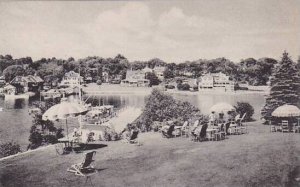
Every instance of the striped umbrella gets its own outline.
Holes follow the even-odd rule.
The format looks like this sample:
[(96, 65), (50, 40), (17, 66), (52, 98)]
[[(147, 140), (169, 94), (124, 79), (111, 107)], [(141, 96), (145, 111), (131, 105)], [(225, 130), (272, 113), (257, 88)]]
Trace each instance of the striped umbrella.
[(75, 103), (72, 102), (72, 103), (65, 100), (62, 101), (62, 102), (49, 108), (43, 115), (42, 118), (44, 120), (49, 120), (54, 121), (60, 119), (64, 119), (66, 120), (67, 138), (68, 136), (68, 129), (67, 118), (74, 117), (84, 114), (87, 112), (87, 109), (83, 106), (79, 104)]
[(223, 113), (225, 114), (229, 111), (234, 111), (235, 109), (232, 105), (227, 103), (221, 102), (222, 103), (218, 103), (212, 106), (210, 109), (211, 113), (213, 111), (217, 113)]
[(277, 108), (272, 112), (272, 116), (277, 117), (299, 117), (300, 115), (300, 110), (297, 106), (285, 104), (286, 105), (281, 106)]

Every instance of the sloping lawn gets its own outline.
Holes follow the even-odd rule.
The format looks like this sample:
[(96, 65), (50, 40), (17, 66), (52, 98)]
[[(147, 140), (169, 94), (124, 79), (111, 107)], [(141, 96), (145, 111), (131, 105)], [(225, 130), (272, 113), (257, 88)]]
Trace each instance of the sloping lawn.
[[(299, 177), (298, 172), (300, 164), (298, 157), (300, 153), (300, 134), (286, 133), (270, 133), (268, 126), (259, 125), (259, 122), (253, 122), (248, 124), (250, 133), (245, 135), (234, 135), (223, 141), (215, 142), (191, 142), (189, 139), (180, 137), (171, 139), (163, 139), (159, 133), (145, 133), (140, 135), (140, 141), (144, 144), (140, 146), (131, 145), (120, 142), (108, 142), (106, 147), (97, 150), (96, 160), (93, 165), (98, 169), (98, 173), (92, 176), (92, 183), (96, 186), (217, 186), (295, 186), (300, 185), (293, 179)], [(60, 156), (56, 154), (54, 148), (50, 148), (9, 159), (0, 162), (0, 181), (3, 186), (76, 186), (80, 187), (85, 185), (85, 178), (77, 176), (66, 171), (69, 166), (82, 160), (83, 155), (82, 153)]]

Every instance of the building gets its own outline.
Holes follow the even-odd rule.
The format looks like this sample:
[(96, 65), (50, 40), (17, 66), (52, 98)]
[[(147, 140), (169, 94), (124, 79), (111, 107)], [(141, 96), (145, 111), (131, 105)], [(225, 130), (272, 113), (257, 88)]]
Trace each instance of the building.
[(110, 80), (109, 71), (105, 70), (103, 71), (102, 72), (102, 79), (103, 83), (108, 83)]
[(30, 91), (33, 92), (37, 92), (41, 90), (42, 90), (44, 81), (38, 76), (32, 75), (28, 75), (30, 76), (17, 76), (9, 83), (17, 88), (17, 93), (26, 92)]
[(199, 91), (207, 90), (222, 91), (226, 91), (224, 92), (230, 91), (234, 91), (235, 89), (235, 82), (229, 79), (231, 78), (223, 73), (219, 72), (220, 73), (210, 73), (202, 76), (199, 81), (198, 86)]
[(153, 70), (154, 74), (161, 80), (165, 79), (164, 78), (164, 75), (165, 67), (163, 66), (155, 66)]
[(126, 79), (122, 80), (121, 83), (122, 86), (142, 87), (148, 87), (150, 85), (150, 81), (147, 79), (145, 79), (145, 72), (142, 70), (127, 70), (126, 75)]
[(83, 84), (83, 78), (80, 74), (73, 71), (69, 71), (71, 72), (67, 72), (64, 76), (60, 84), (60, 86), (65, 86), (74, 87), (80, 85), (82, 82)]
[(2, 76), (0, 78), (0, 87), (4, 86), (6, 83), (5, 78), (6, 77)]
[(10, 84), (8, 84), (4, 86), (3, 89), (3, 93), (7, 95), (16, 95), (17, 94), (17, 90), (16, 87)]

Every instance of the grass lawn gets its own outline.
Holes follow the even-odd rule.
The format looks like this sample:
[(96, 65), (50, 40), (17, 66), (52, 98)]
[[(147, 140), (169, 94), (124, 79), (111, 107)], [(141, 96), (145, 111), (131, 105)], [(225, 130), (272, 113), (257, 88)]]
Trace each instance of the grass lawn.
[[(93, 165), (98, 169), (98, 173), (92, 176), (92, 181), (95, 186), (188, 186), (295, 186), (300, 185), (295, 179), (299, 177), (299, 171), (300, 161), (298, 157), (300, 153), (300, 134), (286, 133), (270, 133), (268, 126), (259, 125), (259, 122), (253, 122), (248, 124), (250, 133), (245, 135), (234, 135), (223, 141), (215, 142), (191, 142), (189, 139), (180, 137), (171, 139), (164, 139), (157, 133), (147, 133), (141, 134), (139, 138), (143, 145), (139, 146), (131, 145), (120, 142), (107, 142), (107, 147), (97, 149), (96, 160)], [(3, 186), (26, 186), (30, 187), (37, 186), (76, 186), (80, 187), (85, 185), (85, 178), (77, 176), (66, 171), (69, 166), (82, 160), (83, 153), (74, 153), (62, 156), (56, 155), (54, 148), (50, 148), (9, 159), (0, 162), (0, 181)]]

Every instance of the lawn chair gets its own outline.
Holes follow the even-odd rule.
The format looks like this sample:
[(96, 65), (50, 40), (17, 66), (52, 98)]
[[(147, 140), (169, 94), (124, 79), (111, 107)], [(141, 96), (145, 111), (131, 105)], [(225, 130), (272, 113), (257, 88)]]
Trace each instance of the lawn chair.
[(225, 132), (227, 136), (229, 133), (230, 123), (226, 123), (225, 126)]
[(181, 132), (180, 130), (181, 134), (181, 136), (182, 138), (184, 134), (186, 138), (187, 136), (188, 138), (189, 134), (188, 132), (189, 132), (188, 120), (187, 122), (186, 120), (181, 128)]
[(289, 127), (288, 122), (287, 120), (282, 120), (281, 127), (283, 134), (285, 132), (289, 132), (290, 131)]
[(162, 130), (162, 136), (166, 138), (172, 138), (173, 136), (173, 132), (175, 129), (175, 125), (174, 124), (170, 126), (167, 131)]
[(198, 139), (200, 140), (198, 141), (205, 141), (206, 139), (208, 125), (206, 124), (204, 124), (201, 129)]
[(224, 128), (224, 124), (221, 124), (220, 129), (219, 127), (219, 132), (216, 132), (215, 135), (215, 140), (214, 138), (215, 141), (224, 140), (226, 136), (225, 129)]
[(134, 144), (138, 143), (137, 139), (138, 137), (139, 131), (138, 130), (134, 130), (131, 134), (131, 135), (125, 138), (125, 140), (127, 143)]
[(84, 154), (84, 158), (82, 162), (77, 164), (72, 165), (71, 167), (66, 170), (69, 172), (71, 172), (75, 174), (75, 175), (82, 176), (86, 177), (87, 176), (96, 172), (97, 172), (93, 166), (90, 164), (94, 161), (93, 158), (96, 153), (96, 151), (92, 151)]

